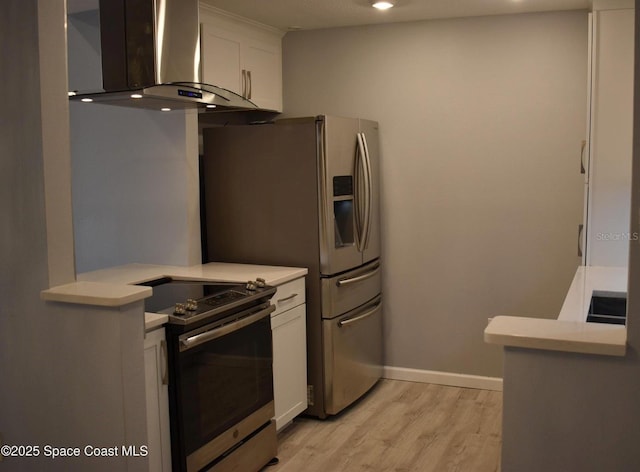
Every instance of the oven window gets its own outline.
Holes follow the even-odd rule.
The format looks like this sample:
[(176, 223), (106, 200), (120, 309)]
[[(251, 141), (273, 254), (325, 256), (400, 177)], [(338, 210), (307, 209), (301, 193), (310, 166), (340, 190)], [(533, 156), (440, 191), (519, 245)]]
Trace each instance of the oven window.
[(258, 409), (273, 400), (272, 359), (272, 345), (270, 321), (269, 316), (239, 330), (182, 352), (180, 358), (181, 379), (180, 386), (180, 398), (183, 420), (185, 451), (188, 455)]

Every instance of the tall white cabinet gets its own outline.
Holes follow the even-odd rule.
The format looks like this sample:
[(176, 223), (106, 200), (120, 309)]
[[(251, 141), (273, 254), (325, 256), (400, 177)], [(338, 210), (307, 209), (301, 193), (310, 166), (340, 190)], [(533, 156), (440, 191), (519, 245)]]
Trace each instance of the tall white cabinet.
[(584, 170), (586, 203), (585, 210), (585, 221), (586, 227), (581, 247), (585, 249), (583, 259), (584, 265), (609, 266), (627, 266), (629, 239), (636, 237), (629, 229), (630, 208), (633, 104), (634, 26), (634, 2), (630, 0), (594, 0), (593, 12), (590, 16), (590, 88), (587, 131), (589, 136), (584, 149), (582, 166)]
[(307, 408), (306, 314), (305, 282), (303, 277), (276, 287), (277, 291), (272, 300), (276, 308), (271, 317), (273, 345), (273, 368), (275, 415), (276, 429), (280, 430)]
[(281, 39), (284, 33), (276, 29), (247, 21), (202, 4), (200, 8), (201, 30), (201, 63), (202, 81), (228, 89), (250, 100), (263, 109), (278, 111), (282, 111), (282, 52)]

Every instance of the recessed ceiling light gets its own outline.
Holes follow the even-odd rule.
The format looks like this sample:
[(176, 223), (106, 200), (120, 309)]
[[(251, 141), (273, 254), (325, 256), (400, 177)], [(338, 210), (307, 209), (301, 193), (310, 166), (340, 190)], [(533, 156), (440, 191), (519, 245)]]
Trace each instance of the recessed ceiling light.
[(207, 103), (206, 108), (216, 108), (216, 105), (212, 104), (208, 104)]
[(93, 101), (93, 99), (89, 98), (82, 98), (81, 101), (84, 102), (88, 103)]
[(165, 108), (161, 108), (161, 111), (166, 112), (171, 111), (171, 108), (163, 107)]
[(69, 97), (77, 95), (76, 94), (76, 92), (74, 91), (69, 91), (68, 94)]
[(142, 98), (142, 95), (140, 94), (133, 94), (132, 93), (131, 98), (138, 99)]
[(393, 7), (395, 5), (395, 1), (393, 0), (389, 0), (385, 1), (374, 1), (372, 4), (373, 7), (379, 10), (386, 10)]

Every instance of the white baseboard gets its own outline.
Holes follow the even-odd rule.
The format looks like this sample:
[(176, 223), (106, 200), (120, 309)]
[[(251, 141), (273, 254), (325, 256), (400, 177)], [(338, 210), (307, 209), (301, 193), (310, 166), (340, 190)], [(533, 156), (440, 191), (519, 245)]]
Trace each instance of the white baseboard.
[(414, 369), (388, 366), (383, 366), (383, 378), (395, 380), (399, 380), (426, 383), (487, 390), (502, 391), (503, 387), (503, 382), (502, 378), (471, 375), (445, 372)]

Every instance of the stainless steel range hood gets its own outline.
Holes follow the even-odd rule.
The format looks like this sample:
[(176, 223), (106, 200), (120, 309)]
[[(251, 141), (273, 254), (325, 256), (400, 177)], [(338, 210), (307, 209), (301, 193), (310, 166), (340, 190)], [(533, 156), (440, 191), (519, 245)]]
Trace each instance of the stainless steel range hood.
[(243, 97), (228, 90), (211, 85), (201, 83), (200, 70), (200, 42), (198, 0), (101, 0), (99, 4), (103, 91), (87, 93), (70, 92), (70, 99), (131, 107), (152, 109), (165, 111), (192, 108), (209, 111), (248, 110), (257, 110), (258, 106)]

